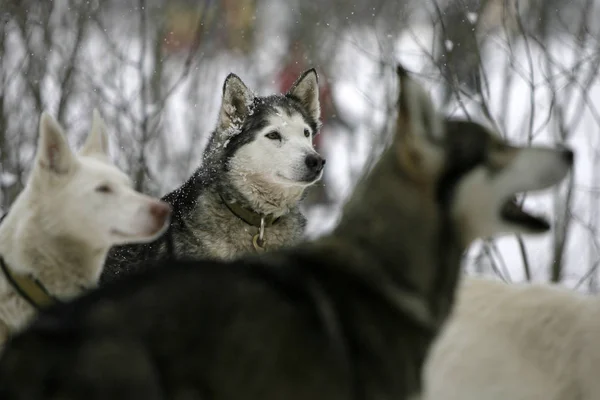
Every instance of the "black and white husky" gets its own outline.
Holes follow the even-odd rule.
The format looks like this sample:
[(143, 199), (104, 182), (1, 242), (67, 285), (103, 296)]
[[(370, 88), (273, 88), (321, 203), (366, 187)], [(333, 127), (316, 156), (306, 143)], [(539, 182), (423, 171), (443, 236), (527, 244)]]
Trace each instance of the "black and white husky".
[(285, 95), (255, 96), (236, 74), (230, 74), (224, 82), (222, 102), (217, 125), (204, 152), (202, 166), (179, 188), (163, 197), (173, 208), (172, 222), (166, 235), (151, 244), (116, 247), (110, 254), (102, 278), (106, 282), (140, 269), (141, 261), (160, 258), (166, 254), (168, 242), (172, 244), (177, 257), (231, 260), (248, 253), (274, 249), (297, 243), (302, 237), (306, 220), (298, 208), (306, 188), (321, 179), (325, 161), (313, 148), (312, 141), (320, 126), (320, 110), (317, 72), (313, 68), (304, 72)]

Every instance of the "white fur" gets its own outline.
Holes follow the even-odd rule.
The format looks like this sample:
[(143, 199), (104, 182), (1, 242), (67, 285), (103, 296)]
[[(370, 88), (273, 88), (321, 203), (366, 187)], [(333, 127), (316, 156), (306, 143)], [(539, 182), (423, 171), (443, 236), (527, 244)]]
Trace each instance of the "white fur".
[[(241, 148), (236, 154), (231, 164), (233, 169), (241, 173), (246, 172), (257, 173), (272, 183), (287, 186), (308, 186), (320, 179), (322, 172), (314, 179), (308, 182), (304, 180), (308, 170), (305, 163), (306, 156), (312, 154), (319, 156), (312, 146), (312, 133), (310, 128), (305, 122), (301, 115), (295, 114), (290, 117), (278, 108), (277, 113), (269, 118), (269, 124), (262, 130), (257, 133), (255, 140)], [(268, 139), (265, 135), (274, 131), (279, 132), (282, 138), (281, 140)], [(305, 129), (311, 132), (307, 138), (304, 133)]]
[(536, 147), (514, 149), (515, 154), (502, 170), (492, 174), (485, 166), (478, 167), (462, 178), (456, 189), (453, 211), (454, 217), (464, 223), (463, 227), (469, 227), (469, 232), (464, 232), (469, 241), (480, 238), (516, 233), (528, 233), (522, 226), (508, 223), (502, 219), (498, 210), (513, 195), (520, 192), (540, 190), (552, 186), (564, 178), (570, 170), (570, 165), (564, 158), (560, 150)]
[(600, 365), (600, 300), (593, 296), (586, 296), (551, 285), (529, 284), (507, 284), (490, 280), (470, 278), (463, 283), (458, 293), (458, 299), (452, 316), (431, 350), (425, 369), (425, 390), (423, 398), (429, 400), (506, 400), (585, 400), (600, 399), (600, 381), (597, 376)]
[[(320, 180), (323, 174), (322, 168), (315, 177), (306, 163), (306, 156), (311, 155), (322, 159), (312, 146), (312, 138), (316, 134), (299, 113), (293, 112), (290, 116), (287, 111), (277, 107), (271, 112), (267, 126), (256, 134), (253, 140), (239, 148), (228, 162), (228, 174), (233, 185), (250, 204), (255, 211), (266, 214), (272, 214), (277, 217), (285, 214), (296, 207), (306, 188)], [(229, 74), (224, 83), (223, 96), (219, 117), (215, 149), (226, 148), (232, 137), (241, 133), (245, 119), (253, 116), (255, 96), (236, 74)], [(300, 75), (286, 94), (289, 100), (298, 102), (315, 121), (319, 121), (320, 113), (318, 78), (316, 71), (312, 68)], [(277, 133), (280, 137), (275, 139), (267, 137), (271, 133)]]
[[(475, 239), (515, 233), (530, 233), (525, 225), (509, 223), (501, 217), (501, 209), (506, 202), (517, 193), (545, 189), (560, 182), (571, 169), (572, 165), (565, 157), (564, 150), (541, 147), (514, 147), (498, 139), (498, 148), (487, 149), (487, 160), (461, 177), (454, 190), (451, 209), (452, 216), (462, 230), (461, 235), (467, 246)], [(443, 117), (438, 113), (429, 96), (409, 75), (399, 73), (401, 88), (399, 101), (401, 109), (399, 117), (403, 124), (400, 149), (406, 147), (421, 155), (420, 160), (424, 169), (438, 170), (442, 162), (444, 131)], [(470, 143), (466, 140), (464, 147), (473, 146), (476, 150), (481, 143)], [(495, 133), (487, 132), (490, 138), (495, 138)], [(474, 138), (470, 140), (484, 140)]]
[[(0, 227), (0, 253), (11, 270), (19, 274), (28, 274), (38, 279), (53, 296), (62, 299), (69, 299), (96, 285), (109, 248), (116, 244), (151, 241), (164, 232), (168, 225), (169, 207), (164, 203), (134, 191), (128, 177), (108, 161), (107, 151), (108, 141), (103, 122), (98, 113), (94, 112), (92, 129), (80, 153), (76, 154), (72, 152), (59, 125), (50, 115), (43, 113), (40, 122), (40, 135), (36, 157), (27, 185), (15, 201)], [(13, 290), (2, 273), (0, 276), (0, 343), (4, 342), (9, 331), (21, 329), (34, 314), (34, 309)], [(157, 216), (150, 211), (167, 207), (167, 214)]]
[[(316, 177), (309, 181), (305, 178), (310, 171), (306, 165), (305, 160), (308, 155), (319, 156), (312, 146), (312, 138), (314, 133), (300, 114), (294, 114), (290, 116), (282, 110), (278, 109), (270, 118), (268, 125), (257, 133), (253, 141), (241, 147), (229, 162), (229, 172), (233, 181), (247, 199), (271, 199), (276, 203), (278, 198), (289, 203), (289, 207), (296, 204), (305, 188), (313, 184), (322, 177), (323, 171)], [(273, 204), (273, 212), (284, 213), (288, 211), (280, 204)], [(268, 139), (266, 135), (275, 131), (281, 135), (281, 140)], [(268, 212), (268, 205), (256, 204), (256, 208)], [(309, 135), (305, 137), (305, 130), (309, 130)]]

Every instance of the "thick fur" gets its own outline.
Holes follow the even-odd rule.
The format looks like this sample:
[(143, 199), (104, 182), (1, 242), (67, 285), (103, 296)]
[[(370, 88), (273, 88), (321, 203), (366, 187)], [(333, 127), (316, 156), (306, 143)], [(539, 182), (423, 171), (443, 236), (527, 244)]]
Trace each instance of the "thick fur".
[[(17, 274), (31, 276), (41, 282), (51, 295), (62, 300), (67, 300), (96, 285), (110, 246), (130, 242), (139, 242), (152, 240), (166, 230), (170, 211), (168, 205), (134, 191), (127, 177), (107, 160), (108, 141), (103, 122), (98, 113), (94, 112), (93, 127), (79, 155), (72, 153), (59, 125), (49, 114), (43, 113), (40, 122), (40, 134), (37, 153), (27, 185), (15, 201), (5, 218), (0, 225), (0, 254), (8, 268)], [(5, 341), (9, 333), (23, 327), (36, 311), (9, 283), (5, 275), (0, 272), (0, 344)]]
[[(536, 219), (500, 219), (502, 201), (484, 202), (476, 215), (466, 209), (468, 202), (490, 190), (501, 198), (510, 198), (517, 187), (524, 190), (551, 186), (563, 178), (572, 164), (572, 152), (546, 149), (543, 163), (527, 176), (516, 176), (511, 168), (524, 151), (501, 143), (479, 124), (463, 121), (449, 121), (438, 116), (424, 91), (399, 67), (401, 90), (398, 121), (394, 141), (356, 190), (345, 209), (339, 226), (329, 235), (315, 242), (233, 261), (163, 261), (165, 267), (109, 285), (69, 305), (55, 308), (41, 317), (29, 331), (14, 339), (0, 363), (0, 397), (4, 400), (52, 398), (57, 399), (251, 399), (272, 400), (405, 399), (419, 394), (422, 364), (430, 344), (452, 306), (462, 252), (479, 233), (542, 232), (549, 229)], [(479, 173), (494, 166), (494, 173), (482, 180)]]
[[(174, 214), (169, 231), (178, 257), (187, 257), (231, 260), (255, 251), (252, 240), (259, 228), (248, 224), (232, 213), (222, 199), (232, 201), (261, 214), (271, 214), (279, 219), (265, 230), (266, 249), (271, 250), (297, 243), (303, 236), (305, 220), (298, 207), (306, 188), (320, 179), (323, 167), (316, 171), (308, 167), (307, 156), (316, 161), (322, 160), (312, 146), (312, 137), (318, 133), (320, 114), (317, 73), (312, 69), (303, 73), (286, 95), (255, 96), (236, 75), (230, 74), (224, 83), (222, 104), (217, 125), (204, 152), (203, 164), (185, 184), (162, 198), (173, 207)], [(166, 254), (165, 242), (167, 235), (152, 244), (115, 248), (109, 256), (102, 281), (109, 281), (149, 265), (144, 261), (159, 259)]]
[(485, 399), (490, 400), (591, 400), (600, 398), (600, 383), (597, 370), (600, 366), (600, 300), (595, 296), (584, 295), (555, 286), (539, 284), (507, 284), (486, 279), (472, 278), (465, 281), (458, 293), (458, 300), (454, 311), (438, 341), (432, 348), (425, 372), (426, 400), (465, 400)]

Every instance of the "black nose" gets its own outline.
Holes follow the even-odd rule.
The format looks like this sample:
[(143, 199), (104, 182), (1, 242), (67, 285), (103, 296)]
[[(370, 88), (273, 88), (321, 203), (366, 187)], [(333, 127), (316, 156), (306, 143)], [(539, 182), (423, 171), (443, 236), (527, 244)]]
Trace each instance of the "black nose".
[(572, 150), (568, 149), (564, 149), (562, 155), (562, 157), (566, 160), (568, 164), (572, 165), (574, 161), (574, 153)]
[(320, 156), (315, 154), (311, 154), (306, 156), (305, 161), (306, 166), (312, 171), (316, 172), (320, 172), (323, 168), (326, 162), (326, 160)]

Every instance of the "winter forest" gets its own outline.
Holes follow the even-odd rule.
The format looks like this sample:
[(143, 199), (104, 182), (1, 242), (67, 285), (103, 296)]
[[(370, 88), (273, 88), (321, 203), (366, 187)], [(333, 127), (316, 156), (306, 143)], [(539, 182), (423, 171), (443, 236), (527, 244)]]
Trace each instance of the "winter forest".
[(494, 274), (507, 281), (554, 281), (582, 291), (596, 292), (600, 286), (600, 179), (600, 82), (597, 75), (600, 65), (600, 2), (593, 0), (90, 0), (0, 0), (0, 209), (5, 212), (23, 187), (35, 150), (40, 112), (47, 110), (64, 126), (72, 145), (80, 146), (89, 129), (93, 108), (98, 108), (108, 126), (112, 159), (134, 179), (138, 191), (160, 196), (182, 184), (201, 162), (202, 149), (216, 122), (223, 81), (233, 71), (259, 94), (284, 93), (301, 71), (314, 66), (319, 74), (323, 126), (314, 146), (328, 159), (323, 180), (311, 189), (302, 206), (309, 220), (308, 235), (314, 237), (333, 228), (353, 185), (386, 145), (395, 101), (394, 65), (401, 60), (433, 94), (434, 100), (449, 115), (466, 116), (488, 125), (517, 143), (566, 143), (577, 150), (575, 173), (558, 189), (541, 196), (522, 198), (526, 205), (553, 217), (553, 232), (540, 238), (514, 236), (476, 243), (465, 257), (467, 273)]

